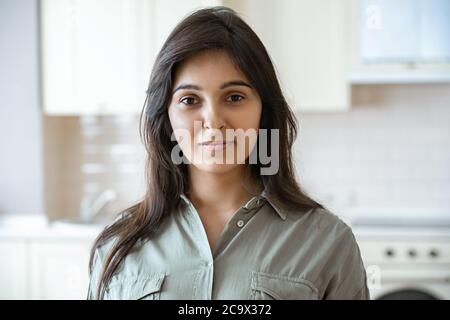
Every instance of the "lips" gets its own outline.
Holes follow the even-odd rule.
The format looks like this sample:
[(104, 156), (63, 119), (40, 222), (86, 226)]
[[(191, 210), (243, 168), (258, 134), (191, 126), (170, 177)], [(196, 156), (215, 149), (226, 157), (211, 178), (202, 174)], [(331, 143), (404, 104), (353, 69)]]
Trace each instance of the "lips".
[(226, 148), (230, 145), (234, 143), (234, 141), (208, 141), (206, 142), (200, 143), (201, 146), (207, 150), (221, 150)]

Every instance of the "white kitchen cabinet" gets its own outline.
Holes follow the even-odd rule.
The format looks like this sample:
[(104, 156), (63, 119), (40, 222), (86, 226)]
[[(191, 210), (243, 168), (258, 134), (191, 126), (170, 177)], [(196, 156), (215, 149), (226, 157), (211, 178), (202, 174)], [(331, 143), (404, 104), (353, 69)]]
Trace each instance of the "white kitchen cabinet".
[(13, 238), (9, 239), (0, 239), (0, 299), (29, 299), (28, 290), (28, 276), (27, 272), (28, 258), (27, 251), (28, 249), (26, 240), (22, 239), (16, 239)]
[[(351, 3), (348, 11), (349, 17), (349, 66), (348, 81), (352, 84), (397, 84), (420, 83), (450, 83), (450, 64), (448, 60), (439, 62), (430, 60), (425, 62), (412, 57), (408, 63), (408, 57), (416, 54), (416, 50), (425, 54), (428, 50), (423, 50), (426, 46), (436, 50), (436, 44), (439, 43), (444, 46), (445, 41), (448, 47), (448, 41), (445, 36), (441, 39), (436, 38), (438, 32), (428, 32), (422, 39), (421, 34), (425, 33), (418, 28), (424, 27), (416, 12), (410, 6), (420, 3), (415, 1), (405, 2), (346, 0)], [(366, 44), (366, 49), (364, 53), (362, 42), (364, 36), (372, 36), (378, 40), (389, 32), (393, 34), (394, 40), (390, 43), (379, 44), (370, 46)], [(422, 5), (433, 7), (437, 2), (431, 2), (422, 1)], [(441, 24), (442, 31), (448, 30), (448, 20), (447, 25)], [(411, 28), (405, 25), (408, 21), (412, 23)], [(368, 55), (369, 61), (364, 61), (364, 55)], [(370, 56), (377, 53), (377, 60)], [(396, 60), (391, 58), (396, 55), (400, 55)], [(402, 55), (405, 62), (399, 62)], [(370, 47), (377, 50), (371, 52)], [(402, 18), (397, 21), (397, 15)], [(434, 40), (435, 44), (430, 45)], [(384, 54), (379, 53), (384, 50)], [(421, 9), (426, 11), (425, 7)], [(403, 40), (401, 34), (404, 34)]]
[(260, 37), (271, 55), (288, 102), (295, 111), (340, 111), (349, 109), (349, 87), (346, 80), (348, 61), (347, 53), (348, 47), (348, 36), (347, 13), (349, 4), (348, 0), (229, 0), (224, 3), (233, 8), (244, 18)]
[(55, 234), (51, 231), (27, 235), (12, 235), (18, 232), (11, 232), (7, 235), (0, 236), (0, 299), (51, 299), (64, 300), (69, 299), (82, 300), (86, 299), (89, 282), (88, 266), (91, 246), (96, 235), (91, 235), (78, 237)]
[(42, 0), (40, 8), (41, 20), (41, 46), (43, 105), (44, 111), (50, 115), (115, 114), (140, 112), (144, 101), (153, 61), (163, 41), (176, 23), (189, 12), (199, 7), (220, 4), (222, 1), (212, 0), (166, 1), (160, 0)]
[(121, 0), (41, 0), (41, 34), (43, 89), (43, 106), (46, 113), (52, 115), (65, 114), (101, 114), (138, 112), (145, 98), (146, 79), (150, 70), (151, 48), (151, 30), (150, 2), (142, 0), (131, 1)]
[(53, 239), (36, 239), (30, 243), (30, 277), (31, 299), (60, 299), (64, 300), (71, 299), (86, 299), (89, 280), (88, 266), (90, 249), (93, 241), (68, 239), (60, 239), (58, 242)]

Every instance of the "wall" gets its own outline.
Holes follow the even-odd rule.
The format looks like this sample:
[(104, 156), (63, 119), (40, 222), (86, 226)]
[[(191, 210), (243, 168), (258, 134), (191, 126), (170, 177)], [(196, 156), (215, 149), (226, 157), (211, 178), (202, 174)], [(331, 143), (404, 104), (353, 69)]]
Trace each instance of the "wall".
[[(98, 221), (105, 219), (110, 220), (118, 213), (140, 199), (145, 191), (144, 180), (145, 153), (139, 138), (139, 116), (116, 116), (45, 116), (44, 121), (44, 128), (45, 142), (44, 147), (45, 169), (45, 210), (50, 220), (61, 218), (77, 219), (81, 215), (94, 215), (91, 220)], [(111, 194), (111, 190), (116, 195), (106, 202), (105, 194)]]
[(31, 0), (0, 0), (0, 113), (0, 127), (2, 131), (0, 138), (0, 214), (9, 213), (43, 213), (42, 145), (41, 120), (39, 101), (38, 35), (37, 1)]
[(297, 167), (301, 181), (307, 190), (339, 214), (355, 217), (386, 218), (400, 220), (410, 217), (420, 223), (445, 219), (450, 221), (450, 84), (414, 84), (416, 85), (353, 86), (352, 109), (345, 113), (320, 113), (299, 115), (300, 125), (300, 133), (295, 147), (296, 151)]

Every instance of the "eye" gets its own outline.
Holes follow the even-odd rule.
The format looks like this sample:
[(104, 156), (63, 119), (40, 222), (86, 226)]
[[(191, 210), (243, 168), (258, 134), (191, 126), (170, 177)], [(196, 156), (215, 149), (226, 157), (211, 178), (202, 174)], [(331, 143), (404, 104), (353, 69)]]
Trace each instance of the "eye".
[(185, 97), (180, 100), (180, 102), (186, 105), (192, 105), (198, 102), (196, 98), (194, 97)]
[(236, 94), (232, 94), (234, 95), (230, 95), (227, 99), (227, 101), (232, 102), (239, 102), (245, 99), (243, 96)]

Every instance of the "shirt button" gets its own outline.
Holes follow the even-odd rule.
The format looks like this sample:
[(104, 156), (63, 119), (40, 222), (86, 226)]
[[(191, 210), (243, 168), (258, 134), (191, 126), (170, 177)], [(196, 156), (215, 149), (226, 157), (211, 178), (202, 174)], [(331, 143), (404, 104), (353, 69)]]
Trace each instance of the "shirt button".
[(241, 228), (244, 224), (244, 221), (242, 220), (238, 220), (237, 222), (237, 226)]

